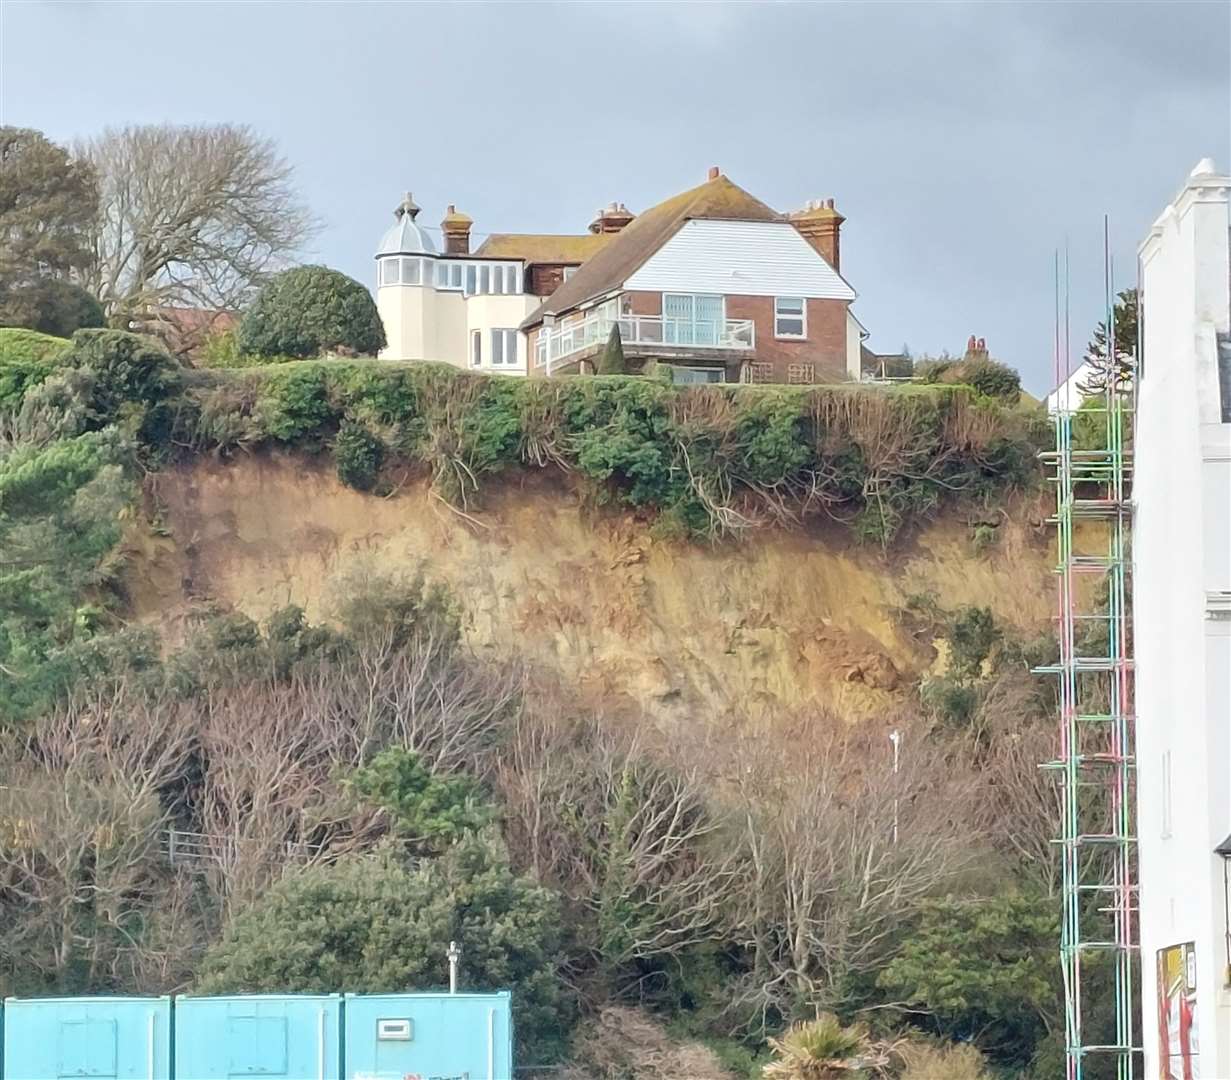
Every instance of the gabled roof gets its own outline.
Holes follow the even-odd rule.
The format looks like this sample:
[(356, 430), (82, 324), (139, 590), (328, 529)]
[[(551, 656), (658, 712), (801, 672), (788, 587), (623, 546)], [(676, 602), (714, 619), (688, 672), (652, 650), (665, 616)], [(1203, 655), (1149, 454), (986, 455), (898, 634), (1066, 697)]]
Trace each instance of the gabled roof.
[(536, 263), (557, 264), (582, 264), (612, 240), (615, 234), (556, 235), (544, 234), (491, 234), (475, 252), (476, 256), (495, 258), (519, 258), (530, 264)]
[(558, 315), (618, 287), (690, 219), (708, 219), (754, 221), (786, 221), (784, 217), (721, 175), (703, 184), (673, 197), (643, 212), (618, 233), (522, 323), (522, 329), (541, 323), (545, 315)]

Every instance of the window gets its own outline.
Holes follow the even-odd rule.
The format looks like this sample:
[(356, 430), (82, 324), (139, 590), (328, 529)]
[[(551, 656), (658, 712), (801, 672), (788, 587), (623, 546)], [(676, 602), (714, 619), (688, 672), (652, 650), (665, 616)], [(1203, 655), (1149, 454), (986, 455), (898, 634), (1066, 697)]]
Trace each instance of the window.
[(491, 329), (491, 362), (493, 366), (514, 366), (517, 362), (517, 331), (513, 329)]
[(474, 330), (471, 335), (472, 348), (471, 363), (472, 367), (477, 367), (481, 366), (482, 356), (481, 341), (482, 343), (482, 336), (480, 331)]
[(774, 304), (774, 335), (779, 338), (806, 338), (806, 301), (801, 297), (776, 297)]
[(794, 363), (788, 365), (788, 383), (793, 385), (800, 384), (812, 384), (815, 380), (814, 363)]
[(463, 267), (459, 263), (455, 263), (450, 266), (450, 288), (461, 288)]
[(563, 269), (563, 280), (568, 281), (577, 271), (580, 268), (576, 266), (565, 266)]
[(381, 265), (381, 276), (380, 281), (381, 285), (390, 285), (399, 283), (398, 259), (394, 258), (382, 260)]
[(491, 267), (484, 265), (479, 268), (479, 284), (478, 291), (483, 294), (489, 293), (490, 289), (490, 273)]
[(694, 346), (714, 346), (720, 344), (725, 328), (725, 299), (722, 295), (664, 293), (662, 300), (663, 326), (663, 344)]
[(679, 385), (721, 383), (725, 382), (725, 369), (719, 368), (697, 368), (678, 366), (673, 366), (671, 369), (672, 383)]
[(471, 264), (466, 266), (466, 277), (465, 292), (470, 295), (474, 294), (476, 290), (476, 279), (477, 267)]
[(418, 285), (420, 281), (420, 261), (417, 259), (411, 259), (403, 258), (401, 261), (401, 283), (406, 284)]

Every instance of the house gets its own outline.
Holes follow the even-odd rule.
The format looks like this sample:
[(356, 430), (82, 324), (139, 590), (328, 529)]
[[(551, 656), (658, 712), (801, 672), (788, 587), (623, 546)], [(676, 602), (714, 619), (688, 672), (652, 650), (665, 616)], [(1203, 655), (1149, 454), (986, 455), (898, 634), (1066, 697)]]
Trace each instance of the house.
[(860, 344), (866, 334), (849, 309), (857, 294), (839, 274), (841, 216), (830, 201), (816, 202), (790, 217), (776, 212), (712, 168), (706, 182), (637, 215), (538, 306), (520, 325), (528, 338), (532, 377), (591, 372), (614, 326), (618, 326), (628, 369), (635, 373), (665, 363), (679, 382), (810, 383), (860, 377)]
[(389, 343), (382, 358), (440, 360), (476, 370), (537, 377), (591, 373), (614, 327), (618, 325), (629, 372), (643, 372), (663, 364), (679, 382), (809, 383), (859, 377), (861, 343), (868, 335), (849, 309), (856, 294), (839, 273), (841, 216), (830, 201), (812, 203), (792, 215), (780, 215), (712, 168), (705, 183), (636, 215), (617, 201), (600, 210), (583, 235), (492, 234), (472, 253), (470, 247), (471, 219), (450, 206), (440, 226), (443, 251), (417, 220), (419, 209), (408, 194), (378, 249), (377, 303)]
[(419, 209), (409, 192), (395, 210), (395, 223), (383, 236), (377, 252), (376, 304), (385, 328), (387, 344), (380, 357), (403, 360), (439, 360), (478, 370), (525, 375), (527, 353), (519, 325), (543, 298), (526, 291), (527, 259), (497, 254), (470, 254), (471, 219), (450, 205), (440, 227), (443, 251), (418, 220)]
[(1136, 774), (1142, 1024), (1146, 1077), (1231, 1077), (1231, 551), (1231, 257), (1228, 232), (1231, 179), (1206, 158), (1192, 171), (1184, 188), (1157, 219), (1139, 250), (1142, 288), (1142, 351), (1136, 375), (1137, 409), (1133, 453), (1133, 641), (1136, 677)]

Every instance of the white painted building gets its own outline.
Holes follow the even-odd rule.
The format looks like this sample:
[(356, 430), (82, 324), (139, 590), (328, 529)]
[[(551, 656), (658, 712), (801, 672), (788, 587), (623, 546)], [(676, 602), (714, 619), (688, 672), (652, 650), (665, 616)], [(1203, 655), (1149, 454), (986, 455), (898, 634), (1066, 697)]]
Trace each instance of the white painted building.
[(408, 193), (395, 212), (396, 223), (384, 234), (377, 253), (377, 307), (385, 327), (387, 344), (380, 357), (401, 360), (436, 360), (475, 370), (525, 376), (527, 372), (525, 338), (517, 329), (526, 316), (538, 306), (542, 298), (524, 293), (525, 269), (523, 259), (491, 259), (468, 253), (469, 220), (451, 208), (442, 225), (446, 250), (441, 254), (426, 230), (416, 222), (419, 210)]
[(1133, 620), (1135, 644), (1141, 960), (1145, 1076), (1151, 1080), (1231, 1078), (1231, 917), (1227, 902), (1227, 863), (1218, 852), (1231, 834), (1231, 346), (1231, 314), (1228, 200), (1231, 180), (1206, 159), (1194, 169), (1182, 191), (1158, 218), (1141, 248), (1143, 343), (1135, 442)]
[(1060, 411), (1077, 411), (1088, 396), (1082, 392), (1081, 386), (1094, 371), (1094, 366), (1090, 360), (1083, 360), (1068, 376), (1061, 384), (1048, 393), (1046, 400), (1046, 406), (1049, 413)]

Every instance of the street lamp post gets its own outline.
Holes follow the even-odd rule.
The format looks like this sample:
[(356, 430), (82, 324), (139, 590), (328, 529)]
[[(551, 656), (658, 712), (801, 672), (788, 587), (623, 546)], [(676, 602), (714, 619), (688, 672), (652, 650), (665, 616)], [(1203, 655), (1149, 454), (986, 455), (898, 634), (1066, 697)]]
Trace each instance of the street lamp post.
[(899, 813), (898, 778), (900, 759), (900, 750), (901, 736), (899, 730), (895, 729), (889, 735), (889, 740), (892, 744), (893, 756), (893, 764), (892, 769), (894, 778), (893, 821), (893, 843), (897, 845), (899, 832)]

